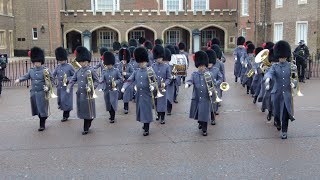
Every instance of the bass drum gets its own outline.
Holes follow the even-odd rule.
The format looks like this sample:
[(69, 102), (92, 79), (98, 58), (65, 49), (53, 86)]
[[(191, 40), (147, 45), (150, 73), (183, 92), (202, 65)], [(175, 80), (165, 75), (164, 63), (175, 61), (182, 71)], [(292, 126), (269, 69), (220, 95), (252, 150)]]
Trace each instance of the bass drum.
[(183, 54), (175, 54), (171, 56), (171, 62), (170, 60), (169, 65), (171, 65), (175, 68), (177, 72), (176, 75), (183, 76), (187, 76), (187, 68), (188, 64), (186, 56)]

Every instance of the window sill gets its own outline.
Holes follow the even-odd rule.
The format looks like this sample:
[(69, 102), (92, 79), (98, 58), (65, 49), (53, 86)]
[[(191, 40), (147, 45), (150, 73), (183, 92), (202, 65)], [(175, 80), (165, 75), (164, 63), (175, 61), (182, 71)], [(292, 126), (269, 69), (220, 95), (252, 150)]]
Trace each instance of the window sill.
[(13, 18), (15, 16), (12, 15), (0, 13), (0, 16), (10, 17)]
[(277, 6), (274, 8), (278, 9), (283, 8), (283, 6)]
[(250, 15), (247, 14), (246, 15), (242, 15), (239, 17), (248, 17)]
[(0, 47), (0, 49), (8, 49), (5, 47)]

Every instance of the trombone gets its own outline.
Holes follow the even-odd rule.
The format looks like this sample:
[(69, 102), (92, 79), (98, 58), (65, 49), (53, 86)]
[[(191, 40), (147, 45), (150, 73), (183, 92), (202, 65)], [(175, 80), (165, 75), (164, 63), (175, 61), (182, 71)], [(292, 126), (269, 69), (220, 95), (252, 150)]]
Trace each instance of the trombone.
[(98, 97), (95, 92), (94, 87), (94, 85), (91, 71), (89, 69), (87, 72), (87, 81), (86, 88), (90, 87), (88, 88), (92, 89), (93, 93), (91, 96), (91, 92), (87, 91), (87, 93), (88, 107), (89, 111), (90, 117), (93, 118), (93, 106), (91, 102), (94, 99)]
[(148, 79), (149, 83), (149, 86), (153, 86), (152, 85), (156, 86), (157, 94), (157, 95), (155, 98), (153, 93), (154, 92), (151, 92), (152, 102), (156, 117), (157, 115), (156, 107), (155, 103), (155, 100), (153, 99), (158, 98), (159, 98), (163, 96), (160, 92), (158, 86), (157, 80), (154, 72), (152, 69), (152, 67), (148, 67), (147, 70)]
[(64, 73), (63, 80), (63, 86), (67, 86), (67, 75), (68, 74)]
[[(210, 91), (214, 91), (215, 95), (215, 99), (216, 98), (214, 103), (218, 102), (216, 103), (218, 103), (222, 101), (218, 96), (217, 89), (216, 91), (215, 86), (214, 84), (210, 73), (209, 72), (205, 72), (204, 75), (205, 80), (208, 92), (209, 93)], [(212, 99), (209, 95), (209, 97), (210, 101), (212, 110), (213, 113), (214, 111)]]

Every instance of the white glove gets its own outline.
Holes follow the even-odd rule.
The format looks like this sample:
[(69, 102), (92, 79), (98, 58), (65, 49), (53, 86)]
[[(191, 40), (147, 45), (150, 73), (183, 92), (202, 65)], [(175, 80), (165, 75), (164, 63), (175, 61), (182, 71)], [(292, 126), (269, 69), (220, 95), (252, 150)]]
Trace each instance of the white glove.
[(104, 90), (100, 89), (97, 91), (101, 92)]
[(17, 78), (14, 83), (17, 84), (20, 82), (19, 78), (18, 80)]
[(135, 84), (134, 89), (136, 92), (137, 90), (137, 86)]
[(190, 87), (189, 84), (186, 83), (185, 86), (186, 89)]
[(270, 80), (270, 78), (268, 78), (265, 80), (265, 84), (269, 84)]
[(1, 65), (0, 68), (1, 69), (2, 69)]
[(70, 93), (70, 89), (68, 87), (66, 90), (67, 93)]
[(173, 75), (173, 79), (176, 79), (176, 75)]
[(150, 88), (150, 91), (154, 91), (154, 87), (152, 86), (148, 87)]
[(48, 86), (44, 85), (43, 88), (44, 91), (47, 92), (48, 92), (49, 89)]
[(236, 58), (235, 56), (234, 61), (237, 61), (237, 57)]
[(212, 97), (212, 95), (213, 95), (211, 91), (209, 91), (209, 96)]
[(245, 68), (247, 68), (247, 64), (245, 64)]
[(90, 87), (86, 87), (87, 92), (91, 92), (91, 88)]
[(268, 85), (270, 84), (266, 85), (265, 89), (268, 90), (270, 89), (270, 85)]
[(123, 88), (121, 88), (121, 92), (124, 93), (125, 91), (125, 89)]
[(291, 84), (291, 88), (295, 88), (295, 84), (291, 82), (290, 86)]
[(125, 76), (126, 74), (126, 72), (123, 72), (122, 75)]
[(165, 88), (166, 87), (165, 83), (162, 83), (161, 86), (163, 88)]
[(255, 74), (258, 74), (258, 72), (259, 71), (255, 70)]

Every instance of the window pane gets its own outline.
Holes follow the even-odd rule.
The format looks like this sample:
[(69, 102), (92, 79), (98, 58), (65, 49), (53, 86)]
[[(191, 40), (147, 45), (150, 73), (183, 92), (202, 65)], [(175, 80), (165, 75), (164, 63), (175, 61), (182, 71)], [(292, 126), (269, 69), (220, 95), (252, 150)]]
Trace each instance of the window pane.
[(138, 41), (140, 37), (145, 37), (145, 31), (143, 30), (132, 30), (134, 31), (130, 31), (129, 35), (129, 39), (131, 39), (132, 38), (137, 40)]
[(1, 48), (5, 48), (6, 44), (5, 37), (5, 31), (0, 31), (0, 46)]
[(207, 44), (211, 39), (216, 37), (216, 31), (214, 30), (204, 30), (202, 31), (201, 32), (202, 39), (201, 44), (201, 46), (207, 46)]
[(176, 45), (179, 41), (180, 43), (180, 31), (178, 30), (168, 30), (166, 33), (166, 44)]
[(114, 41), (114, 32), (112, 31), (100, 31), (99, 34), (99, 44), (100, 48), (103, 47), (111, 48)]
[(195, 10), (199, 11), (206, 10), (206, 0), (194, 0), (194, 10)]
[(97, 0), (97, 10), (113, 10), (113, 6), (114, 0)]
[(181, 0), (167, 0), (167, 10), (171, 11), (172, 9), (172, 11), (179, 10), (179, 1)]

